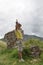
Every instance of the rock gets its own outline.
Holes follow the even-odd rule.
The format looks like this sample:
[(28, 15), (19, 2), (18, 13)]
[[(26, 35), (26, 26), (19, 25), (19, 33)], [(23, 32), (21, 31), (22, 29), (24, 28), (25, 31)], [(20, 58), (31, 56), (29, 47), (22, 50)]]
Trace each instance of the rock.
[(34, 45), (30, 47), (30, 53), (32, 57), (39, 57), (41, 53), (41, 51), (39, 47), (40, 46), (34, 46)]

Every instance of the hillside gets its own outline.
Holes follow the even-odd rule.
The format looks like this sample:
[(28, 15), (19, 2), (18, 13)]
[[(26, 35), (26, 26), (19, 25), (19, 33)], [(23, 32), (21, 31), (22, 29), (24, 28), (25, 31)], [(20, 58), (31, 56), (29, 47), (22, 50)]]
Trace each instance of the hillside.
[[(1, 41), (0, 42), (0, 65), (43, 65), (43, 51), (41, 54), (40, 58), (37, 58), (37, 61), (35, 63), (34, 58), (30, 57), (27, 56), (27, 52), (25, 55), (23, 50), (23, 57), (25, 61), (26, 62), (19, 62), (18, 59), (18, 53), (17, 48), (11, 49), (7, 49), (6, 44), (5, 42)], [(30, 44), (33, 45), (34, 44), (35, 46), (35, 44), (39, 45), (39, 47), (43, 48), (43, 41), (42, 41), (35, 39), (31, 39), (25, 42), (25, 48), (27, 48), (27, 45), (29, 49)], [(29, 51), (28, 49), (26, 50)]]

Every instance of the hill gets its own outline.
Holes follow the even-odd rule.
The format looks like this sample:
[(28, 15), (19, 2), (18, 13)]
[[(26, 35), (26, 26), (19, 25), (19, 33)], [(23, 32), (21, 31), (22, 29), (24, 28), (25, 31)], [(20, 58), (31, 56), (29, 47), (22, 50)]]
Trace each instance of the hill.
[(43, 40), (43, 38), (41, 37), (39, 37), (35, 35), (26, 35), (25, 33), (24, 38), (25, 41), (29, 39), (36, 39)]
[[(35, 60), (34, 62), (34, 58), (33, 58), (29, 56), (28, 58), (27, 53), (27, 52), (26, 53), (26, 55), (24, 54), (23, 55), (23, 57), (25, 61), (23, 62), (19, 62), (18, 59), (19, 61), (18, 57), (18, 53), (17, 48), (13, 49), (7, 49), (6, 44), (5, 42), (1, 41), (0, 42), (0, 65), (43, 65), (43, 51), (42, 53), (39, 59), (38, 57), (36, 62)], [(28, 46), (29, 49), (29, 46), (31, 43), (31, 41), (32, 43), (33, 41), (32, 46), (34, 42), (35, 45), (36, 41), (37, 43), (40, 47), (43, 47), (43, 42), (42, 42), (38, 40), (33, 40), (31, 39), (26, 42), (25, 43), (27, 46), (25, 47), (27, 47)], [(26, 52), (27, 51), (30, 51), (29, 50), (26, 48)], [(23, 54), (25, 52), (23, 50)]]

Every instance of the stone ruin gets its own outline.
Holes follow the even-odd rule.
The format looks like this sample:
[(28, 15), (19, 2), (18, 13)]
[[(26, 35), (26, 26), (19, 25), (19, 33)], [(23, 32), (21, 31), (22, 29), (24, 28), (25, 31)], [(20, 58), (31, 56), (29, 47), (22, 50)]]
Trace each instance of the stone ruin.
[(15, 34), (14, 30), (5, 34), (4, 39), (7, 43), (7, 48), (13, 48), (15, 45)]

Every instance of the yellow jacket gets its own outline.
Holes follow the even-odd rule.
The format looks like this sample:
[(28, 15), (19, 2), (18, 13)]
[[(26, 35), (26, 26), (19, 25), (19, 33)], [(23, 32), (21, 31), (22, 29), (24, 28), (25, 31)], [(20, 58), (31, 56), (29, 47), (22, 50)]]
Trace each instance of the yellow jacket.
[(21, 30), (15, 30), (15, 34), (17, 39), (23, 39), (23, 36)]

